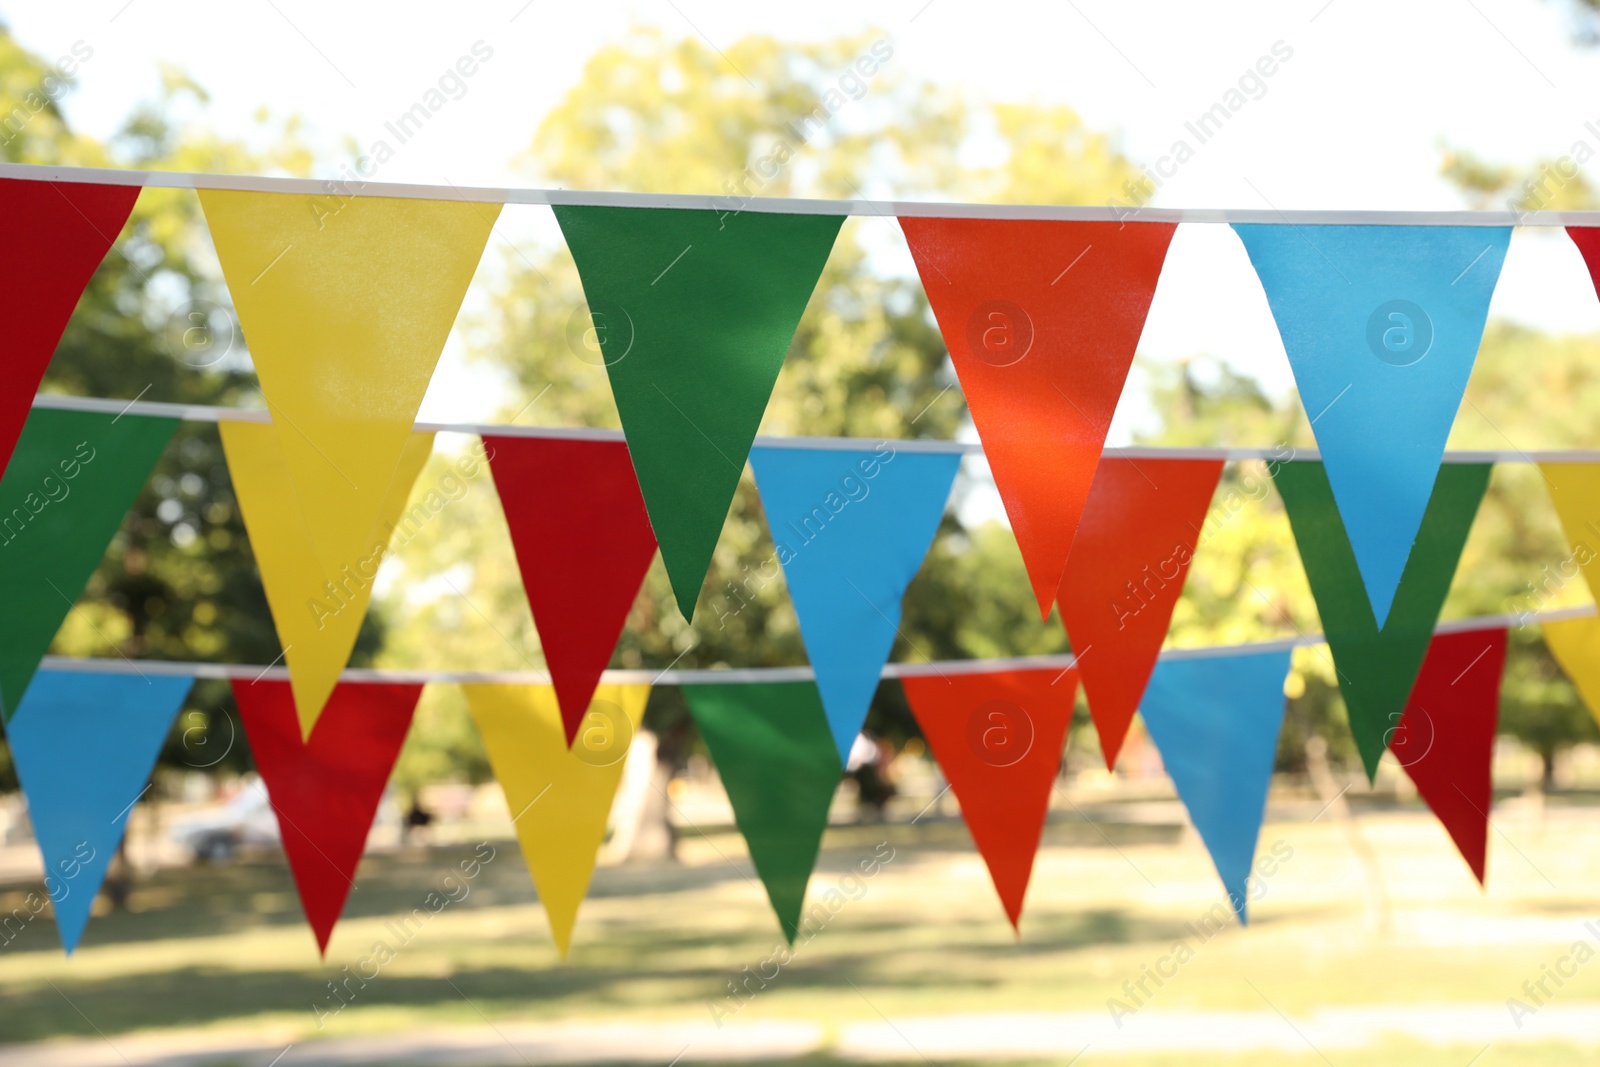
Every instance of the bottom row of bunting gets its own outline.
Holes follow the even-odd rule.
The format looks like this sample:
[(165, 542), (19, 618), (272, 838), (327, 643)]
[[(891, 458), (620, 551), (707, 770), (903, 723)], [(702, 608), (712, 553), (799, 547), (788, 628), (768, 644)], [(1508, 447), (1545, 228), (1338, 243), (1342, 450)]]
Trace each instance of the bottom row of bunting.
[[(48, 670), (36, 676), (7, 730), (14, 763), (27, 798), (60, 937), (68, 954), (77, 946), (108, 865), (192, 679)], [(323, 953), (344, 906), (383, 792), (410, 726), (423, 685), (342, 681), (307, 740), (287, 681), (236, 681), (233, 694), (309, 924)], [(626, 753), (646, 707), (649, 685), (602, 685), (570, 746), (553, 689), (545, 685), (463, 685), (562, 957), (591, 879)], [(904, 678), (907, 700), (951, 789), (1013, 927), (1018, 923), (1073, 714), (1078, 678), (1075, 670), (1026, 669)], [(1290, 651), (1273, 649), (1168, 659), (1158, 663), (1139, 708), (1241, 922), (1283, 716)], [(791, 944), (801, 924), (806, 890), (844, 767), (814, 682), (686, 685), (686, 700), (716, 767), (774, 911)], [(1497, 628), (1436, 635), (1389, 745), (1478, 878), (1483, 882), (1493, 747), (1507, 631)]]

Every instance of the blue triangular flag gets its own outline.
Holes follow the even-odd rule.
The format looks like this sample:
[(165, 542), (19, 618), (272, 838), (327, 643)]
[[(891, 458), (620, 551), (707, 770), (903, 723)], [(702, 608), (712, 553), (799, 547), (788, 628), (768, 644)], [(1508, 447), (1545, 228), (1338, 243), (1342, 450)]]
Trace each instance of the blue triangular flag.
[(835, 742), (844, 761), (863, 721), (898, 630), (903, 592), (920, 567), (938, 527), (960, 460), (959, 454), (898, 451), (886, 443), (871, 451), (756, 447), (749, 453), (766, 515)]
[(1509, 227), (1240, 225), (1234, 225), (1259, 276), (1274, 316), (1379, 628), (1384, 624), (1428, 502), (1448, 436), (1476, 357), (1490, 302), (1509, 242)]
[(1230, 900), (1242, 923), (1247, 920), (1247, 886), (1263, 816), (1285, 704), (1284, 683), (1290, 664), (1289, 650), (1159, 660), (1139, 709), (1177, 791), (1212, 858)]
[(47, 890), (53, 902), (59, 936), (68, 954), (76, 948), (111, 859), (119, 847), (130, 812), (143, 793), (165, 737), (192, 684), (192, 678), (45, 670), (36, 673), (6, 731), (14, 763), (27, 801), (30, 819), (44, 860)]

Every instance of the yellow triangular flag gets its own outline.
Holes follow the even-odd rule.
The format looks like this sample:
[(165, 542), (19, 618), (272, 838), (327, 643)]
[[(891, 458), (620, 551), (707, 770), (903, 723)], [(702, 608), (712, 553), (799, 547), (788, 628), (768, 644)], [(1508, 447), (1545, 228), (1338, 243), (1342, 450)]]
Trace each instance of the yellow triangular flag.
[(1572, 560), (1581, 570), (1593, 596), (1600, 600), (1600, 464), (1545, 463), (1540, 466), (1548, 491), (1572, 550)]
[(1549, 648), (1564, 672), (1572, 682), (1592, 715), (1600, 723), (1600, 618), (1586, 617), (1541, 624), (1543, 635)]
[(640, 723), (650, 690), (649, 684), (600, 684), (569, 751), (558, 701), (551, 685), (463, 685), (469, 706), (512, 815), (520, 845), (549, 920), (558, 951), (565, 959), (577, 911), (588, 889), (629, 744)]
[(271, 424), (223, 421), (219, 426), (228, 467), (288, 669), (303, 737), (308, 738), (352, 651), (370, 601), (373, 579), (415, 482), (432, 450), (433, 433), (411, 433), (404, 443), (399, 462), (382, 501), (376, 532), (361, 551), (337, 573), (324, 572), (312, 548), (277, 433)]
[(335, 574), (365, 553), (388, 487), (436, 365), (499, 211), (499, 205), (380, 197), (305, 196), (228, 190), (201, 190), (199, 196), (281, 446), (310, 541), (325, 573)]

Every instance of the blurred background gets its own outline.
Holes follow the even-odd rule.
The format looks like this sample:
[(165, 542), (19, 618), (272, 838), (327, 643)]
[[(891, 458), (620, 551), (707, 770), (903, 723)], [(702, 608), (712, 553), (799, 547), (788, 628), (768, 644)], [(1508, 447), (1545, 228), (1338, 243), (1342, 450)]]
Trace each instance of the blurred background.
[[(178, 720), (78, 954), (65, 960), (47, 922), (0, 934), (0, 1063), (251, 1063), (836, 1062), (1504, 1064), (1593, 1062), (1600, 1044), (1600, 967), (1566, 966), (1600, 914), (1600, 735), (1531, 625), (1514, 628), (1503, 690), (1488, 890), (1481, 892), (1391, 756), (1367, 786), (1326, 657), (1297, 652), (1262, 850), (1288, 854), (1242, 928), (1223, 930), (1127, 1018), (1107, 1011), (1223, 893), (1140, 727), (1111, 775), (1080, 706), (1017, 940), (895, 683), (879, 689), (860, 762), (841, 787), (812, 893), (884, 848), (894, 857), (756, 996), (727, 999), (779, 940), (713, 769), (674, 688), (654, 690), (569, 961), (558, 963), (479, 740), (455, 687), (428, 688), (327, 961), (319, 966), (265, 807), (225, 684), (200, 682)], [(1042, 5), (935, 0), (787, 10), (713, 2), (340, 6), (276, 0), (235, 5), (117, 0), (69, 5), (0, 5), (0, 160), (350, 180), (363, 157), (374, 181), (777, 196), (1254, 208), (1594, 208), (1600, 130), (1600, 11), (1579, 0)], [(267, 664), (280, 654), (213, 425), (184, 425), (55, 644), (60, 654)], [(892, 218), (847, 219), (779, 378), (763, 433), (973, 439), (946, 350)], [(45, 378), (46, 391), (261, 407), (252, 366), (193, 193), (150, 189), (88, 290)], [(1313, 444), (1260, 286), (1226, 226), (1180, 227), (1112, 433), (1112, 444)], [(604, 367), (583, 341), (581, 285), (548, 209), (506, 207), (423, 408), (424, 419), (617, 427)], [(1517, 230), (1451, 448), (1600, 448), (1600, 303), (1575, 248), (1555, 231)], [(386, 561), (354, 664), (484, 671), (538, 664), (539, 647), (493, 484), (478, 476)], [(1041, 622), (987, 468), (969, 458), (932, 551), (907, 595), (897, 660), (1065, 652), (1059, 620)], [(658, 559), (612, 663), (618, 667), (795, 665), (807, 662), (783, 583), (748, 580), (772, 548), (748, 473), (730, 513), (694, 627), (678, 615)], [(1262, 467), (1232, 463), (1219, 490), (1246, 503), (1206, 531), (1172, 623), (1171, 646), (1220, 645), (1320, 629), (1284, 515)], [(1497, 467), (1444, 617), (1531, 612), (1588, 601), (1585, 587), (1556, 573), (1568, 550), (1533, 467)], [(383, 927), (486, 841), (496, 855), (481, 879), (337, 1012), (326, 998)], [(8, 757), (0, 754), (0, 914), (38, 885), (38, 860)], [(444, 434), (415, 495), (438, 487), (474, 438)], [(1192, 122), (1230, 93), (1246, 101), (1203, 137)], [(751, 168), (782, 142), (794, 156), (768, 179)], [(421, 126), (396, 123), (430, 93), (445, 99)], [(844, 103), (801, 128), (831, 89)], [(851, 73), (861, 55), (882, 60), (870, 78)]]

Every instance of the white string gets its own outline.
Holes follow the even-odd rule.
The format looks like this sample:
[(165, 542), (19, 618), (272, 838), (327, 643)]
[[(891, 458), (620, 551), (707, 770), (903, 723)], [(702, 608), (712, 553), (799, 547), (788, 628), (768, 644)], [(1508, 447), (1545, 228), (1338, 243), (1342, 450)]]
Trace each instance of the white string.
[[(35, 408), (180, 419), (195, 422), (236, 421), (270, 423), (268, 410), (38, 394), (32, 403)], [(870, 450), (884, 442), (900, 453), (983, 454), (982, 443), (919, 439), (783, 436), (760, 435), (753, 440), (756, 447), (825, 450)], [(1318, 450), (1279, 445), (1270, 447), (1182, 447), (1150, 446), (1106, 447), (1102, 453), (1106, 458), (1151, 459), (1185, 459), (1238, 461), (1254, 459), (1276, 461), (1321, 459)], [(625, 434), (618, 430), (418, 421), (414, 430), (493, 436), (622, 441)], [(1443, 463), (1600, 463), (1600, 450), (1525, 451), (1524, 450), (1456, 451), (1444, 453)]]
[(839, 216), (869, 216), (1227, 224), (1308, 225), (1522, 226), (1553, 227), (1600, 225), (1600, 211), (1417, 211), (1160, 208), (1121, 206), (1012, 205), (905, 201), (842, 200), (579, 191), (535, 188), (464, 187), (452, 185), (380, 183), (359, 180), (223, 175), (191, 172), (124, 170), (11, 163), (0, 163), (0, 178), (161, 188), (238, 190), (274, 193), (346, 197), (369, 196), (551, 206), (619, 206), (709, 210), (735, 214), (742, 212)]
[[(288, 680), (287, 667), (187, 662), (46, 656), (40, 669), (105, 674), (195, 678), (213, 680)], [(725, 669), (604, 670), (602, 684), (703, 685), (815, 680), (814, 669), (799, 666)], [(510, 684), (549, 685), (552, 677), (544, 670), (484, 671), (431, 671), (349, 668), (340, 675), (342, 681), (360, 683)], [(1072, 654), (887, 664), (880, 675), (884, 678), (935, 677), (1020, 670), (1066, 670), (1076, 663)], [(1436, 626), (1435, 635), (1514, 627), (1595, 616), (1596, 606), (1587, 605), (1536, 613), (1483, 616), (1449, 621)], [(1236, 645), (1165, 650), (1160, 660), (1181, 660), (1271, 652), (1325, 644), (1322, 634), (1298, 636)]]

